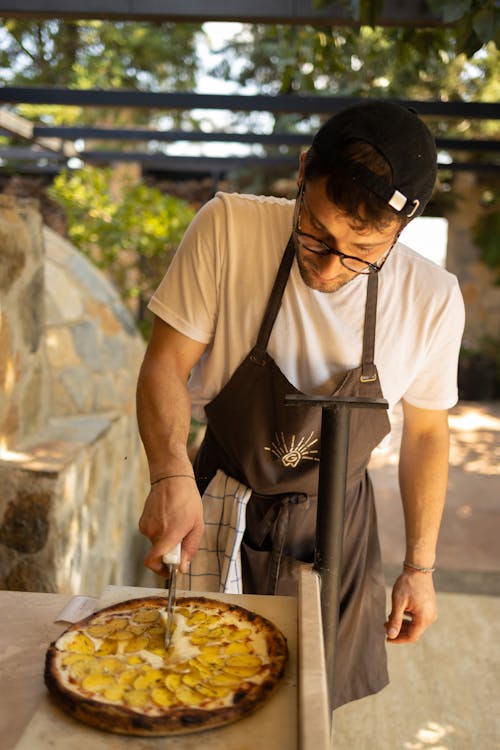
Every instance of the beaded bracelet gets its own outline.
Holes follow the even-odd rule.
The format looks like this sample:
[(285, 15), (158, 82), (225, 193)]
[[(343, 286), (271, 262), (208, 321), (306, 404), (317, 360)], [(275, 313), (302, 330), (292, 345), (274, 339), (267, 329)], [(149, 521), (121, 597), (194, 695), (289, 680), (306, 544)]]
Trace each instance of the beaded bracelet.
[(165, 475), (158, 478), (153, 481), (150, 482), (151, 486), (155, 485), (162, 481), (166, 479), (181, 477), (190, 478), (194, 480), (196, 479), (193, 475), (183, 474), (174, 474), (172, 475)]
[(422, 573), (432, 573), (435, 571), (435, 567), (428, 567), (415, 565), (406, 561), (403, 562), (403, 567), (408, 569), (414, 571)]

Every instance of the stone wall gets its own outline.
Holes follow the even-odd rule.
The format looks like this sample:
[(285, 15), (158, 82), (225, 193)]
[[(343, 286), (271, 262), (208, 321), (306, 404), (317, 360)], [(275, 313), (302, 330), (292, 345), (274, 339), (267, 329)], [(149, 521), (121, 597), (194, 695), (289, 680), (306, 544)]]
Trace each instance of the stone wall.
[(481, 261), (480, 251), (474, 242), (474, 225), (485, 209), (482, 205), (483, 185), (474, 172), (457, 172), (453, 181), (453, 191), (457, 198), (456, 209), (448, 213), (448, 249), (447, 268), (457, 275), (465, 302), (466, 320), (458, 375), (459, 395), (462, 400), (492, 400), (500, 398), (500, 286), (497, 282), (497, 273)]
[(34, 203), (28, 200), (17, 203), (13, 197), (0, 195), (0, 432), (0, 450), (15, 444), (44, 424), (48, 417), (47, 378), (47, 361), (43, 337), (44, 329), (44, 255), (39, 216)]
[(142, 561), (146, 544), (136, 527), (148, 487), (146, 462), (138, 434), (135, 417), (135, 383), (145, 347), (129, 315), (112, 286), (82, 255), (57, 234), (42, 225), (36, 202), (0, 195), (0, 588), (23, 590), (99, 594), (107, 584), (135, 585), (145, 580)]
[(497, 274), (480, 260), (480, 252), (473, 239), (473, 227), (479, 217), (484, 211), (481, 202), (483, 190), (474, 172), (458, 172), (454, 177), (453, 188), (457, 198), (457, 208), (447, 215), (449, 224), (448, 233), (448, 269), (457, 275), (464, 298), (466, 309), (466, 324), (463, 342), (471, 349), (480, 350), (486, 340), (496, 341), (500, 346), (500, 286), (497, 282)]

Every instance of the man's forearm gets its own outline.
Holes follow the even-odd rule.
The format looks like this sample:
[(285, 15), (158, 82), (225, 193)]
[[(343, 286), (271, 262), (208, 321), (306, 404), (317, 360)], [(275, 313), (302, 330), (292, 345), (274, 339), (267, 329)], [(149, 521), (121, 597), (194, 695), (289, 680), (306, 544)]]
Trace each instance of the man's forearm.
[(166, 473), (180, 473), (191, 471), (191, 465), (187, 453), (187, 444), (190, 426), (191, 403), (185, 381), (173, 370), (159, 372), (157, 364), (150, 362), (146, 358), (141, 369), (137, 390), (137, 412), (139, 429), (148, 460), (152, 481)]
[[(446, 412), (438, 412), (426, 421), (424, 410), (417, 410), (422, 412), (424, 416), (420, 421), (411, 420), (404, 428), (400, 454), (399, 475), (405, 520), (406, 538), (406, 560), (415, 565), (430, 567), (434, 565), (437, 541), (444, 507), (448, 474), (449, 442), (449, 432)], [(416, 410), (412, 406), (412, 417)], [(405, 407), (406, 415), (410, 407)]]
[(188, 338), (177, 331), (160, 319), (155, 317), (150, 341), (140, 371), (137, 388), (137, 415), (140, 433), (148, 459), (152, 481), (167, 473), (183, 473), (192, 471), (187, 451), (187, 445), (191, 420), (191, 400), (188, 392), (187, 383), (190, 372), (205, 350), (206, 345)]

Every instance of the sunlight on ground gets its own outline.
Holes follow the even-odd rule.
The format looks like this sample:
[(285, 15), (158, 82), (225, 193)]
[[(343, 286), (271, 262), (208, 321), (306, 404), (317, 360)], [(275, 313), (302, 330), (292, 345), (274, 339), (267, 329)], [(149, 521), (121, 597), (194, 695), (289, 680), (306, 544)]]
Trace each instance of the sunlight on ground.
[(458, 414), (451, 414), (449, 418), (450, 427), (455, 430), (461, 431), (480, 430), (486, 430), (500, 431), (500, 419), (489, 414), (485, 414), (481, 408), (465, 407), (462, 413)]
[(464, 471), (493, 475), (500, 474), (500, 419), (490, 414), (485, 413), (481, 407), (462, 407), (458, 413), (450, 415), (449, 420), (452, 437), (451, 443), (450, 460), (450, 466), (461, 466)]
[[(469, 473), (477, 473), (485, 475), (500, 475), (500, 417), (486, 411), (487, 407), (474, 404), (470, 406), (461, 404), (453, 410), (449, 417), (451, 439), (450, 452), (450, 467), (458, 467)], [(399, 461), (399, 441), (402, 423), (401, 410), (399, 404), (392, 417), (392, 434), (389, 440), (385, 440), (374, 452), (370, 463), (371, 467), (397, 466)]]
[(455, 732), (454, 728), (450, 725), (444, 726), (436, 722), (428, 722), (425, 726), (421, 728), (416, 732), (415, 739), (404, 743), (403, 746), (405, 750), (424, 750), (431, 747), (435, 750), (449, 750), (450, 746), (442, 743), (445, 738)]

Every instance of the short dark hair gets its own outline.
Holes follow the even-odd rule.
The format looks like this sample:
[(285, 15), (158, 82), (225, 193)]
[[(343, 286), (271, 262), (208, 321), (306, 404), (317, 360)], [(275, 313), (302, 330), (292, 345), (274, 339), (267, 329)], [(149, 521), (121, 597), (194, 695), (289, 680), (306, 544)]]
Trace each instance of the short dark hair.
[(371, 226), (377, 229), (382, 229), (398, 218), (402, 228), (410, 221), (404, 217), (397, 217), (394, 212), (383, 199), (373, 193), (362, 182), (353, 179), (349, 164), (361, 164), (375, 174), (385, 179), (390, 183), (392, 179), (392, 169), (389, 163), (381, 153), (369, 143), (355, 138), (345, 143), (339, 154), (339, 159), (332, 164), (326, 162), (317, 152), (313, 145), (307, 152), (304, 165), (304, 177), (306, 182), (326, 178), (326, 193), (329, 199), (338, 208), (352, 219), (354, 224), (364, 228)]

